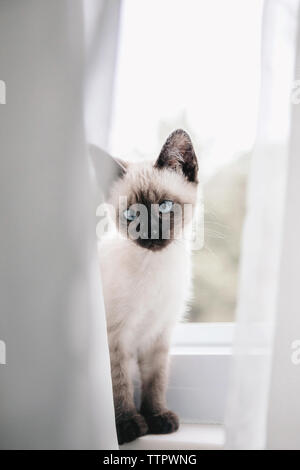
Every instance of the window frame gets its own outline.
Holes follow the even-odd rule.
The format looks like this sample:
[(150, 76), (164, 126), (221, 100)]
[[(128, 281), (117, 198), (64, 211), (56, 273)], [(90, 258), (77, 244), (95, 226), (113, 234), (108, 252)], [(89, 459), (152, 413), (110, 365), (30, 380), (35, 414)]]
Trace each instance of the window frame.
[(170, 357), (171, 362), (169, 384), (167, 395), (169, 407), (178, 413), (182, 422), (193, 423), (213, 423), (220, 424), (224, 423), (225, 412), (232, 360), (232, 350), (235, 326), (234, 322), (223, 323), (180, 323), (176, 326), (171, 344)]
[(173, 348), (184, 348), (221, 347), (231, 347), (233, 342), (235, 325), (235, 322), (207, 322), (203, 323), (189, 322), (182, 322), (177, 324), (173, 333), (172, 342), (171, 344)]

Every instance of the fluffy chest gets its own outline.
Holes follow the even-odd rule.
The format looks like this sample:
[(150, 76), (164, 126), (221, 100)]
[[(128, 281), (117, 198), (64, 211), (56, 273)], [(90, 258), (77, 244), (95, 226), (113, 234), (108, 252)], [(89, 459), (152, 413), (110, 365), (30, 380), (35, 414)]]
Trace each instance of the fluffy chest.
[[(182, 251), (171, 248), (168, 252), (159, 254), (151, 254), (144, 264), (140, 264), (141, 269), (136, 271), (136, 281), (137, 291), (141, 303), (141, 307), (147, 310), (151, 310), (162, 309), (166, 311), (183, 296), (186, 292), (190, 275), (189, 261), (189, 255), (186, 251)], [(162, 310), (159, 315), (164, 315)]]
[(170, 250), (160, 254), (156, 253), (152, 254), (140, 264), (140, 270), (136, 270), (136, 281), (134, 289), (135, 295), (135, 305), (132, 306), (131, 316), (129, 322), (139, 343), (144, 346), (149, 340), (149, 342), (168, 328), (172, 327), (184, 312), (185, 304), (189, 293), (190, 273), (190, 257), (188, 252), (183, 247), (173, 246)]
[(184, 312), (184, 307), (188, 296), (191, 275), (190, 270), (190, 252), (184, 244), (174, 243), (164, 250), (154, 253), (147, 250), (137, 248), (131, 243), (125, 241), (105, 247), (99, 251), (101, 264), (108, 325), (121, 325), (119, 333), (129, 339), (130, 337), (139, 338), (141, 342), (156, 336), (165, 328), (174, 324)]

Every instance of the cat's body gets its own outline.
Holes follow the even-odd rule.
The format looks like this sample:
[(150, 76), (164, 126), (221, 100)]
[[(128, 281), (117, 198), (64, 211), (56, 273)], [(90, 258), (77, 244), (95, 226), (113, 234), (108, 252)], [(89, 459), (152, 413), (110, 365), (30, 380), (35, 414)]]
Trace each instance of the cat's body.
[[(176, 322), (184, 313), (190, 291), (191, 277), (191, 265), (189, 241), (182, 238), (174, 240), (174, 230), (178, 222), (174, 210), (168, 240), (163, 239), (161, 225), (165, 215), (158, 212), (149, 224), (158, 229), (159, 239), (149, 240), (124, 238), (124, 232), (129, 224), (126, 220), (114, 237), (104, 238), (99, 245), (99, 253), (105, 302), (117, 428), (119, 443), (127, 442), (147, 432), (158, 433), (173, 432), (179, 425), (177, 416), (166, 408), (165, 395), (167, 382), (168, 354), (171, 333)], [(128, 207), (141, 202), (148, 207), (152, 204), (163, 204), (164, 211), (169, 201), (176, 201), (181, 208), (185, 204), (195, 205), (197, 189), (197, 161), (189, 138), (184, 131), (175, 131), (168, 140), (156, 164), (143, 163), (127, 165), (123, 174), (112, 189), (110, 201), (116, 209), (119, 197), (126, 196), (128, 200)], [(141, 408), (140, 413), (136, 410), (133, 398), (133, 372), (135, 362), (139, 366), (142, 384)], [(189, 158), (194, 167), (194, 176), (183, 172), (182, 167)], [(191, 226), (191, 216), (185, 216), (183, 224), (186, 228)]]
[[(131, 343), (135, 355), (140, 350), (147, 349), (163, 330), (172, 328), (184, 313), (189, 291), (191, 275), (189, 245), (183, 241), (165, 248), (161, 251), (153, 252), (134, 246), (130, 240), (121, 239), (115, 240), (106, 240), (99, 245), (99, 253), (103, 282), (103, 286), (105, 301), (109, 308), (107, 316), (107, 327), (110, 334), (110, 340), (117, 336), (120, 341)], [(111, 261), (117, 256), (117, 266)]]

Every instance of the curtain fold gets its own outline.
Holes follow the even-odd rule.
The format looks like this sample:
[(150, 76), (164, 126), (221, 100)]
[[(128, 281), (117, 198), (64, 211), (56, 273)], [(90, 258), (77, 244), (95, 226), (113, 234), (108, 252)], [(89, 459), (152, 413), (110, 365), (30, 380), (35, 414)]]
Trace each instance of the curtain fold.
[(277, 309), (277, 325), (274, 338), (272, 371), (271, 372), (270, 401), (268, 409), (267, 430), (267, 449), (300, 449), (300, 409), (299, 405), (300, 389), (300, 325), (299, 302), (299, 281), (300, 259), (299, 245), (300, 235), (300, 225), (298, 215), (300, 211), (300, 193), (299, 189), (300, 173), (300, 106), (299, 101), (300, 89), (300, 6), (298, 4), (298, 14), (293, 18), (298, 24), (298, 33), (296, 43), (296, 67), (294, 73), (294, 79), (296, 96), (292, 96), (291, 123), (286, 197), (283, 230)]
[(6, 344), (6, 365), (0, 365), (0, 449), (117, 449), (104, 309), (96, 247), (94, 195), (91, 186), (87, 153), (87, 136), (98, 126), (102, 141), (107, 138), (112, 92), (100, 82), (94, 101), (99, 101), (99, 113), (92, 113), (86, 102), (85, 80), (89, 75), (90, 53), (99, 76), (104, 77), (107, 84), (113, 79), (120, 2), (104, 0), (92, 2), (101, 32), (96, 39), (89, 36), (90, 26), (82, 0), (29, 0), (25, 2), (2, 0), (0, 7), (0, 79), (6, 83), (6, 104), (0, 106), (0, 210), (1, 216), (0, 253), (0, 339)]
[[(291, 93), (296, 72), (295, 65), (296, 58), (299, 2), (294, 0), (269, 0), (265, 1), (262, 29), (262, 79), (257, 140), (252, 160), (248, 196), (248, 206), (243, 238), (235, 345), (233, 367), (226, 419), (226, 447), (232, 449), (262, 449), (267, 447), (271, 428), (268, 424), (269, 411), (274, 407), (273, 395), (278, 383), (279, 374), (285, 377), (287, 362), (289, 358), (290, 348), (279, 351), (273, 339), (282, 337), (284, 325), (283, 315), (290, 326), (297, 324), (295, 311), (282, 310), (278, 317), (279, 298), (288, 299), (288, 289), (282, 291), (282, 270), (284, 263), (282, 256), (285, 245), (283, 235), (286, 230), (285, 222), (289, 209), (290, 200), (287, 181), (288, 169), (293, 157), (292, 140), (295, 124), (295, 115), (292, 111)], [(286, 357), (280, 366), (275, 366), (279, 357)], [(280, 443), (285, 431), (284, 427), (278, 437)], [(273, 415), (273, 428), (277, 418)], [(286, 266), (285, 281), (289, 272)], [(300, 148), (298, 141), (297, 146), (298, 156)], [(288, 399), (289, 393), (281, 399)], [(292, 206), (296, 210), (295, 200)]]

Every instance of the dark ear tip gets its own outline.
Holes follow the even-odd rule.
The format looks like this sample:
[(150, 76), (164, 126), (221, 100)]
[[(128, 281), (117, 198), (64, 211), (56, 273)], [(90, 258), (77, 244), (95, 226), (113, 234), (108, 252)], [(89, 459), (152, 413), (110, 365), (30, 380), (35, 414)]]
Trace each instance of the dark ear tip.
[(183, 137), (185, 138), (191, 142), (191, 140), (190, 136), (184, 129), (180, 128), (179, 128), (175, 130), (170, 134), (170, 136), (168, 137), (174, 136), (172, 137), (179, 136)]
[(180, 134), (188, 135), (188, 134), (184, 129), (180, 128), (177, 129), (172, 132)]
[(197, 182), (197, 178), (198, 166), (197, 159), (190, 136), (185, 130), (179, 128), (172, 132), (167, 139), (155, 164), (155, 167), (159, 168), (168, 167), (173, 170), (182, 172), (187, 179), (192, 182)]

